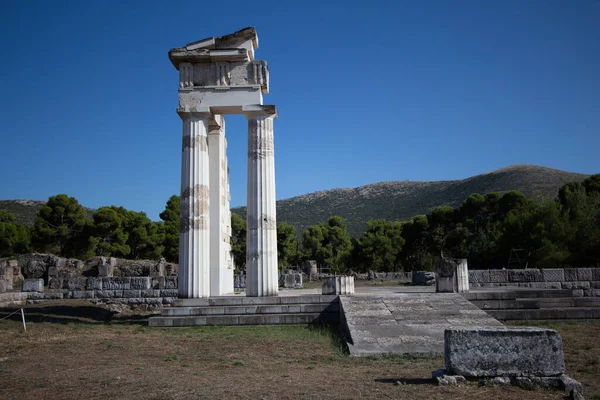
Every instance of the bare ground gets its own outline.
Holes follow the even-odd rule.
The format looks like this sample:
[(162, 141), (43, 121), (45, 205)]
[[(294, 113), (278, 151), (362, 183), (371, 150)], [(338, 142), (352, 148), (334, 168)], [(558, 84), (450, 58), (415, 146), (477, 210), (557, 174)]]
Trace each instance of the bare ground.
[[(168, 329), (149, 328), (142, 322), (135, 323), (136, 315), (126, 315), (110, 323), (100, 322), (109, 317), (102, 309), (92, 314), (88, 308), (84, 314), (93, 318), (77, 317), (74, 306), (67, 317), (65, 311), (39, 307), (26, 309), (29, 321), (27, 332), (23, 332), (19, 320), (8, 319), (0, 322), (0, 399), (52, 399), (57, 398), (80, 399), (166, 399), (213, 398), (308, 399), (389, 398), (426, 399), (561, 399), (562, 393), (538, 390), (530, 391), (509, 387), (481, 386), (477, 381), (456, 387), (437, 387), (430, 379), (432, 371), (443, 366), (443, 358), (376, 357), (372, 358), (351, 358), (343, 352), (334, 334), (328, 328), (309, 328), (301, 326), (241, 327), (208, 327)], [(535, 324), (557, 329), (563, 335), (568, 373), (585, 384), (586, 398), (600, 398), (600, 386), (596, 378), (600, 370), (600, 321), (581, 321), (577, 322)], [(0, 319), (9, 314), (4, 310), (0, 310)]]

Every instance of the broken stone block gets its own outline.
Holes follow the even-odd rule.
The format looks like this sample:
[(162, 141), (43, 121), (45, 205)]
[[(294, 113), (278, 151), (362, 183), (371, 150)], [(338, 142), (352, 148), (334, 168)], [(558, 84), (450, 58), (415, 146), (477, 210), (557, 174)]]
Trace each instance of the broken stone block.
[(177, 289), (178, 287), (177, 277), (175, 276), (167, 276), (165, 280), (165, 288), (168, 289)]
[(48, 277), (57, 277), (58, 275), (58, 267), (54, 266), (50, 266), (52, 267), (48, 267)]
[(424, 271), (418, 271), (413, 273), (412, 283), (416, 285), (434, 285), (435, 283), (435, 274), (434, 272)]
[(558, 333), (552, 329), (528, 328), (489, 327), (489, 328), (457, 329), (446, 329), (444, 336), (445, 357), (446, 369), (455, 374), (469, 377), (518, 376), (555, 376), (562, 375), (565, 370), (562, 341)]
[(151, 278), (151, 288), (154, 289), (165, 289), (165, 277), (155, 277)]
[(325, 295), (333, 294), (336, 295), (354, 295), (354, 277), (350, 276), (334, 276), (332, 277), (324, 278), (322, 284), (322, 294)]
[(160, 261), (150, 268), (150, 273), (148, 274), (152, 277), (160, 277), (165, 276), (165, 266), (166, 262), (163, 257)]
[(42, 292), (44, 289), (44, 283), (43, 279), (25, 279), (23, 282), (22, 291), (25, 292)]
[(48, 288), (57, 290), (63, 288), (63, 279), (58, 277), (50, 277), (48, 281)]
[(113, 275), (113, 268), (111, 265), (107, 264), (100, 264), (102, 265), (98, 265), (98, 277), (112, 277)]

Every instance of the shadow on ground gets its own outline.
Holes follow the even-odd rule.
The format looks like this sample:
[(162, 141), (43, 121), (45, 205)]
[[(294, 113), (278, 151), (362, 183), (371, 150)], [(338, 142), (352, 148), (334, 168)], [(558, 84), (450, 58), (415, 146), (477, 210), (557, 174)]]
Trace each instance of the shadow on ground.
[[(86, 305), (46, 305), (37, 307), (23, 307), (25, 315), (26, 322), (41, 323), (39, 322), (66, 324), (70, 323), (83, 324), (104, 324), (108, 323), (115, 324), (130, 324), (147, 325), (149, 314), (119, 313), (109, 309), (100, 306)], [(5, 319), (15, 321), (21, 321), (21, 317), (20, 308), (2, 308), (0, 311), (0, 320)]]

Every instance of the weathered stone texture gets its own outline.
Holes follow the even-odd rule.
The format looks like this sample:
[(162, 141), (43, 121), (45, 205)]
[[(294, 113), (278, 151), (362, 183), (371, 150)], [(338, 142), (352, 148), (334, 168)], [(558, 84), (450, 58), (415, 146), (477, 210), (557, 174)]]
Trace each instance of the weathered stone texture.
[(112, 277), (113, 275), (113, 271), (114, 267), (108, 264), (102, 264), (98, 266), (98, 276), (101, 277)]
[(469, 282), (478, 284), (483, 283), (489, 283), (490, 281), (490, 271), (486, 270), (472, 270), (470, 271), (469, 272)]
[(130, 285), (131, 289), (146, 290), (151, 288), (151, 278), (149, 277), (132, 277), (131, 279), (131, 283)]
[(595, 281), (600, 281), (600, 268), (591, 268), (592, 274), (592, 280)]
[(78, 291), (85, 290), (85, 289), (87, 285), (87, 279), (85, 278), (72, 278), (67, 281), (67, 286), (69, 290), (74, 291)]
[(354, 278), (351, 276), (336, 276), (332, 277), (323, 279), (322, 288), (322, 294), (325, 295), (333, 294), (334, 295), (353, 295), (355, 290), (354, 285)]
[(131, 289), (131, 278), (123, 277), (121, 278), (103, 278), (103, 289), (110, 290), (127, 290)]
[(77, 291), (73, 291), (72, 294), (72, 298), (75, 299), (88, 299), (95, 298), (95, 291), (91, 290), (92, 291), (79, 290)]
[(178, 277), (176, 276), (170, 276), (165, 278), (165, 289), (177, 289), (178, 285)]
[(94, 277), (89, 277), (88, 279), (87, 277), (87, 282), (86, 289), (89, 290), (101, 290), (103, 289), (102, 284), (102, 278)]
[(564, 271), (565, 281), (577, 281), (578, 279), (577, 269), (575, 268), (565, 268)]
[(592, 269), (590, 268), (579, 268), (578, 267), (577, 272), (578, 281), (592, 281), (593, 279)]
[(447, 329), (444, 336), (445, 356), (446, 368), (456, 374), (471, 377), (516, 376), (557, 376), (563, 374), (565, 369), (562, 340), (555, 330), (535, 328), (501, 328)]
[(561, 282), (561, 288), (564, 289), (589, 289), (590, 287), (590, 282)]
[(6, 281), (1, 279), (0, 280), (0, 293), (3, 293), (7, 291), (6, 285)]
[(127, 298), (139, 298), (141, 295), (141, 291), (139, 290), (123, 290), (123, 292), (122, 297)]
[(541, 270), (542, 274), (542, 278), (544, 282), (561, 282), (565, 280), (564, 271), (565, 270), (561, 268), (559, 269), (543, 269)]
[(178, 295), (178, 290), (176, 289), (162, 289), (164, 290), (160, 290), (160, 296), (163, 297), (177, 297)]
[(489, 282), (492, 283), (504, 283), (508, 282), (508, 270), (501, 270), (496, 269), (492, 270), (489, 270)]
[(543, 280), (541, 270), (533, 269), (528, 269), (520, 270), (510, 270), (508, 275), (509, 279), (509, 282), (540, 282)]
[(42, 292), (44, 289), (44, 283), (43, 279), (25, 279), (23, 282), (22, 291), (25, 292)]
[(63, 279), (58, 277), (50, 277), (48, 280), (48, 288), (51, 289), (56, 289), (54, 290), (62, 289), (64, 284)]
[(150, 297), (160, 297), (160, 290), (153, 289), (149, 289), (147, 290), (141, 290), (140, 295), (140, 296), (145, 298)]
[(165, 287), (165, 277), (153, 277), (151, 280), (151, 288), (154, 289), (164, 289)]

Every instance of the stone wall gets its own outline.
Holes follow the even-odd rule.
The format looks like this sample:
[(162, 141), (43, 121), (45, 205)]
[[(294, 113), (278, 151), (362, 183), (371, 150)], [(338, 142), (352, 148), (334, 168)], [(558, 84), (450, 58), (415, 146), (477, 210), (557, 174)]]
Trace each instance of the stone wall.
[(556, 269), (540, 269), (488, 270), (469, 270), (469, 280), (471, 288), (488, 287), (498, 287), (507, 286), (546, 289), (566, 289), (573, 290), (573, 296), (600, 296), (600, 268), (560, 268)]
[[(177, 276), (167, 277), (106, 277), (68, 278), (65, 282), (68, 289), (49, 292), (32, 291), (27, 293), (27, 301), (35, 303), (47, 300), (70, 299), (82, 299), (94, 301), (95, 303), (140, 305), (141, 304), (159, 306), (173, 303), (178, 296), (177, 281)], [(29, 287), (28, 283), (39, 279), (26, 279), (23, 288)]]

